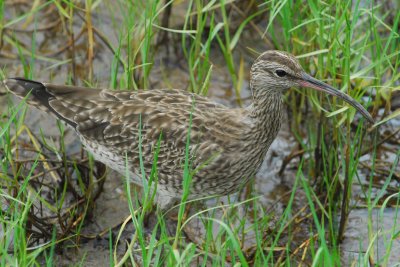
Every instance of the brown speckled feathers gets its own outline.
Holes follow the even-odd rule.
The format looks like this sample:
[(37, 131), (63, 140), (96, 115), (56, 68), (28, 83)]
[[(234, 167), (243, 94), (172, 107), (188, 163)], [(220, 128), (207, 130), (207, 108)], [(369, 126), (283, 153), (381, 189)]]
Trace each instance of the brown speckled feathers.
[(182, 192), (183, 167), (188, 133), (190, 127), (190, 166), (194, 173), (191, 189), (191, 198), (215, 195), (224, 195), (236, 190), (257, 172), (270, 145), (278, 133), (282, 117), (282, 93), (293, 86), (306, 86), (340, 97), (358, 109), (369, 121), (374, 121), (367, 111), (359, 104), (343, 93), (313, 78), (304, 72), (295, 57), (280, 51), (266, 51), (252, 65), (250, 85), (254, 102), (249, 107), (233, 109), (215, 103), (207, 98), (179, 90), (113, 91), (42, 83), (18, 78), (5, 80), (4, 83), (11, 92), (22, 98), (26, 98), (27, 103), (53, 114), (75, 129), (85, 147), (100, 161), (123, 174), (127, 168), (132, 179), (137, 183), (141, 184), (139, 161), (139, 147), (141, 147), (145, 172), (148, 177), (152, 168), (154, 153), (159, 145), (157, 166), (158, 180), (157, 192), (170, 197), (180, 197)]
[[(204, 162), (214, 159), (213, 163), (198, 172), (208, 172), (208, 168), (225, 168), (225, 163), (216, 161), (222, 155), (235, 152), (246, 127), (240, 118), (247, 116), (247, 111), (242, 109), (229, 109), (221, 105), (211, 102), (206, 98), (179, 90), (123, 91), (113, 91), (67, 86), (61, 86), (35, 82), (18, 78), (6, 80), (8, 89), (23, 98), (30, 92), (27, 102), (41, 109), (52, 113), (75, 129), (88, 150), (93, 153), (98, 160), (125, 174), (125, 154), (134, 181), (140, 184), (139, 173), (139, 130), (142, 138), (142, 151), (146, 174), (150, 174), (155, 150), (161, 134), (158, 158), (158, 177), (161, 188), (174, 195), (182, 189), (181, 182), (187, 136), (190, 124), (190, 148), (192, 159), (192, 168), (196, 169)], [(202, 196), (206, 183), (206, 178), (196, 182)], [(216, 186), (222, 182), (216, 177), (212, 183)], [(212, 191), (223, 192), (223, 185), (219, 190)]]

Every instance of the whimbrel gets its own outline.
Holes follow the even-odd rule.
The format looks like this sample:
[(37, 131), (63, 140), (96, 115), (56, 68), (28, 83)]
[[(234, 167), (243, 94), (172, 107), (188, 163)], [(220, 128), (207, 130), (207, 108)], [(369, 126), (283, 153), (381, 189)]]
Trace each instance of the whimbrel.
[(282, 94), (292, 86), (309, 87), (339, 97), (355, 108), (372, 124), (373, 119), (363, 106), (344, 93), (312, 77), (305, 72), (295, 57), (285, 52), (277, 51), (266, 51), (257, 58), (252, 66), (250, 84), (253, 102), (246, 108), (230, 108), (213, 102), (208, 98), (187, 92), (173, 89), (140, 91), (113, 91), (72, 86), (56, 85), (17, 78), (8, 79), (4, 82), (9, 91), (22, 98), (26, 98), (26, 102), (53, 115), (65, 122), (75, 130), (86, 148), (98, 160), (125, 175), (127, 167), (135, 183), (142, 184), (140, 165), (139, 144), (139, 135), (141, 139), (141, 149), (146, 177), (151, 174), (154, 152), (159, 143), (157, 168), (158, 172), (157, 193), (172, 198), (178, 198), (182, 195), (183, 175), (187, 137), (190, 127), (190, 142), (189, 147), (191, 168), (195, 170), (190, 191), (190, 197), (195, 198), (213, 195), (225, 195), (235, 191), (257, 172), (269, 147), (275, 138), (280, 128), (283, 110)]

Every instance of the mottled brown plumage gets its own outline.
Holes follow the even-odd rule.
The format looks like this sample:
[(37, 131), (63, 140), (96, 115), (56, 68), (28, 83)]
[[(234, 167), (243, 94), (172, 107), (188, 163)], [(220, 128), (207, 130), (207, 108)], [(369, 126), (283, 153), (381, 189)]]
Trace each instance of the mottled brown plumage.
[(268, 149), (279, 130), (282, 118), (282, 93), (293, 86), (305, 86), (320, 90), (340, 97), (355, 107), (372, 123), (372, 118), (362, 106), (346, 95), (306, 74), (295, 57), (284, 52), (276, 51), (267, 51), (256, 60), (251, 69), (250, 87), (252, 91), (253, 103), (249, 107), (232, 109), (210, 101), (208, 98), (175, 89), (140, 91), (113, 91), (47, 84), (18, 78), (4, 80), (6, 87), (13, 93), (23, 98), (30, 92), (27, 102), (58, 117), (74, 128), (88, 151), (98, 160), (121, 173), (125, 173), (127, 161), (129, 171), (135, 183), (141, 184), (139, 161), (139, 130), (142, 138), (142, 150), (145, 173), (149, 176), (157, 143), (162, 134), (158, 157), (158, 193), (174, 198), (180, 197), (182, 193), (183, 166), (185, 161), (185, 149), (191, 113), (192, 119), (190, 134), (190, 151), (191, 169), (196, 170), (192, 181), (191, 198), (215, 195), (226, 195), (236, 190), (257, 172)]

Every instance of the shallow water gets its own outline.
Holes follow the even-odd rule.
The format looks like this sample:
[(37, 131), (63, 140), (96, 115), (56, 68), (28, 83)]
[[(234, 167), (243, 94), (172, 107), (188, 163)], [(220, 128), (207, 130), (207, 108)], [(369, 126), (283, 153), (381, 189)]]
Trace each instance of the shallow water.
[[(387, 259), (387, 266), (394, 266), (400, 262), (400, 257), (399, 253), (400, 249), (400, 242), (399, 238), (392, 239), (394, 233), (398, 233), (400, 229), (399, 217), (398, 210), (392, 208), (388, 208), (383, 210), (379, 209), (374, 209), (371, 211), (371, 215), (373, 223), (371, 226), (372, 231), (368, 231), (368, 210), (364, 209), (353, 209), (349, 216), (346, 231), (342, 245), (342, 259), (344, 266), (350, 266), (352, 262), (357, 262), (364, 266), (365, 266), (369, 259), (365, 257), (365, 251), (373, 249), (376, 261), (388, 258)], [(369, 248), (369, 242), (368, 235), (377, 240), (372, 248)], [(391, 252), (389, 255), (385, 255), (386, 251), (389, 246), (391, 246)]]

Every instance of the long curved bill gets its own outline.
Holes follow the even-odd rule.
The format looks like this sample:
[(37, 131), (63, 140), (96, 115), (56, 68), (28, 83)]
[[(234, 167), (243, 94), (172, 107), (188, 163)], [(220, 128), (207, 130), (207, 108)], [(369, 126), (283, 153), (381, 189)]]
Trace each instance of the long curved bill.
[(336, 96), (342, 99), (348, 103), (360, 112), (369, 122), (373, 124), (374, 122), (373, 118), (372, 117), (368, 111), (360, 104), (354, 99), (342, 92), (325, 83), (318, 80), (314, 78), (306, 73), (301, 74), (301, 79), (299, 79), (299, 84), (302, 86), (311, 88), (327, 93), (331, 95)]

